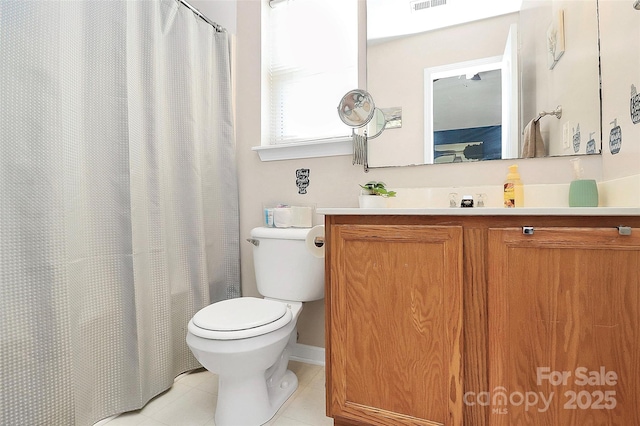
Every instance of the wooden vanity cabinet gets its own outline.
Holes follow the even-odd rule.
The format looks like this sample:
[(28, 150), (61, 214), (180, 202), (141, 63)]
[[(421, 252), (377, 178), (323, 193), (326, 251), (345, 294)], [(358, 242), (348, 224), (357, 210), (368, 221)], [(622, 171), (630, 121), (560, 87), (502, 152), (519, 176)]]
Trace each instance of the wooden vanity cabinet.
[(333, 415), (367, 422), (374, 418), (379, 425), (426, 425), (461, 422), (461, 406), (455, 402), (461, 400), (462, 286), (462, 229), (458, 226), (356, 225), (334, 225), (331, 230), (331, 329), (331, 403)]
[(524, 235), (519, 228), (489, 229), (488, 317), (489, 321), (489, 390), (496, 394), (499, 387), (506, 388), (510, 400), (495, 401), (490, 416), (490, 425), (640, 425), (640, 385), (640, 228), (633, 229), (631, 235), (621, 236), (616, 228), (559, 228), (542, 227), (534, 229), (534, 235)]
[[(636, 382), (640, 366), (640, 217), (484, 216), (425, 216), (327, 215), (325, 221), (326, 253), (326, 347), (327, 415), (334, 418), (335, 425), (535, 425), (640, 424), (639, 410), (640, 388)], [(545, 411), (518, 401), (518, 394), (532, 398), (527, 392), (553, 397)], [(582, 377), (601, 373), (601, 367), (618, 375), (615, 385), (609, 374), (609, 385), (582, 384)], [(548, 380), (568, 370), (572, 375), (565, 386)], [(619, 235), (617, 225), (633, 227), (630, 237)], [(600, 398), (601, 390), (605, 407), (586, 405)], [(523, 226), (532, 227), (533, 233), (523, 234)], [(567, 402), (576, 404), (576, 409), (566, 408)], [(498, 394), (504, 389), (507, 403)], [(575, 393), (575, 401), (567, 400)]]

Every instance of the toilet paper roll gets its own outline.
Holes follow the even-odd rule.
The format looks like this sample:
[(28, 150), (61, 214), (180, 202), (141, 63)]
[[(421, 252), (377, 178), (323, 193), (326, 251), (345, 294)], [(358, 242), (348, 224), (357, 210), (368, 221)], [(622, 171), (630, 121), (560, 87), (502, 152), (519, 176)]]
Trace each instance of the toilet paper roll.
[(292, 226), (292, 219), (291, 208), (287, 207), (283, 207), (281, 208), (274, 208), (274, 215), (273, 213), (275, 227), (282, 228), (288, 228)]
[(324, 233), (324, 225), (319, 225), (310, 229), (305, 241), (307, 249), (311, 252), (312, 255), (318, 258), (324, 258), (325, 254)]
[(291, 222), (293, 227), (302, 228), (312, 228), (312, 218), (313, 210), (311, 207), (307, 207), (291, 206)]

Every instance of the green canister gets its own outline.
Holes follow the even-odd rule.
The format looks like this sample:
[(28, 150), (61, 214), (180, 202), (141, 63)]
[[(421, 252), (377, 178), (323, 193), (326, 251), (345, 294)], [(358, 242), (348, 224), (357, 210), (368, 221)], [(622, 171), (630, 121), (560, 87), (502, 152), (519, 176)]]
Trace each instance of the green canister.
[(592, 179), (581, 179), (579, 180), (574, 180), (570, 183), (569, 196), (569, 207), (598, 207), (598, 190), (596, 181)]

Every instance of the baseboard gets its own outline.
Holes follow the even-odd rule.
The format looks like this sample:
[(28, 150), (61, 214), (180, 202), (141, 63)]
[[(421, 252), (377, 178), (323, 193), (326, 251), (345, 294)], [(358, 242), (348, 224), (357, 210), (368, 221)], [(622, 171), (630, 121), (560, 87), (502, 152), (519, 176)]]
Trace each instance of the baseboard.
[(294, 343), (292, 350), (292, 354), (290, 356), (290, 360), (297, 361), (310, 364), (324, 366), (325, 364), (325, 349), (320, 347), (312, 346), (298, 343)]

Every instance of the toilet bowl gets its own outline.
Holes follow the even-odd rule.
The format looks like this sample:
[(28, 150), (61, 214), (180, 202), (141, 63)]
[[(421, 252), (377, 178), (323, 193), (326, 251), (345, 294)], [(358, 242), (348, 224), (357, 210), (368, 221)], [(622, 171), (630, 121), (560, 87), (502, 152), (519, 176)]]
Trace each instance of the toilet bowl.
[[(187, 343), (195, 357), (203, 367), (219, 376), (218, 397), (215, 419), (216, 425), (260, 425), (272, 418), (280, 407), (297, 388), (298, 382), (295, 374), (286, 369), (289, 354), (286, 348), (293, 336), (298, 315), (302, 309), (302, 302), (288, 302), (246, 297), (220, 302), (206, 308), (215, 308), (219, 305), (228, 302), (229, 307), (237, 307), (236, 317), (241, 317), (243, 312), (255, 317), (255, 308), (260, 309), (261, 302), (266, 302), (265, 312), (280, 314), (279, 305), (285, 312), (275, 320), (254, 327), (237, 330), (212, 330), (194, 325), (194, 320), (198, 314), (188, 324)], [(256, 334), (252, 336), (236, 339), (231, 338), (233, 334)], [(224, 333), (230, 334), (217, 340), (209, 336)], [(208, 323), (201, 321), (206, 328)]]
[[(265, 298), (244, 297), (217, 302), (198, 311), (189, 322), (186, 340), (191, 351), (203, 367), (219, 376), (218, 397), (215, 415), (216, 426), (245, 426), (260, 425), (268, 422), (297, 388), (298, 380), (294, 373), (287, 369), (291, 348), (296, 340), (296, 323), (302, 309), (302, 302), (321, 299), (323, 295), (324, 279), (324, 259), (311, 255), (304, 242), (310, 229), (283, 229), (255, 228), (251, 233), (254, 250), (254, 260), (258, 290)], [(294, 300), (284, 299), (288, 295)]]

